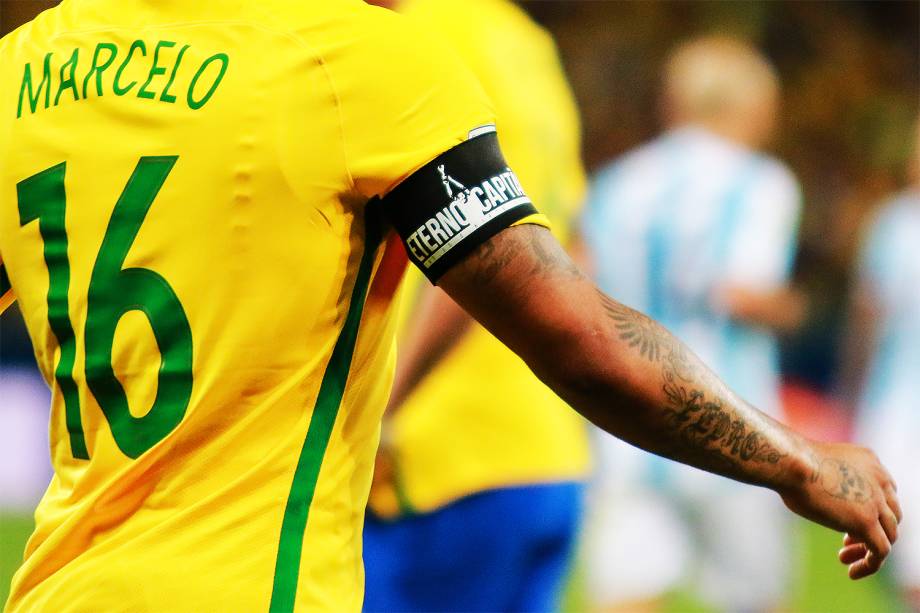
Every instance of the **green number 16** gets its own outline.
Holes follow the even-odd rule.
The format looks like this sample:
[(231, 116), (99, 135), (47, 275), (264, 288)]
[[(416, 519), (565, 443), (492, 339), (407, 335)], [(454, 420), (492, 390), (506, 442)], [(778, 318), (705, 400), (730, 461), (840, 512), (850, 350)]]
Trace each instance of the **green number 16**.
[[(192, 334), (185, 311), (169, 283), (155, 271), (142, 268), (121, 268), (153, 202), (177, 160), (177, 156), (141, 158), (115, 206), (92, 271), (87, 297), (87, 310), (84, 338), (86, 382), (106, 418), (117, 446), (128, 457), (137, 458), (170, 433), (184, 417), (192, 391)], [(44, 246), (44, 259), (49, 272), (48, 313), (50, 327), (61, 351), (54, 375), (64, 399), (66, 422), (73, 458), (89, 459), (82, 421), (78, 390), (73, 375), (76, 352), (76, 340), (69, 314), (70, 269), (65, 221), (66, 200), (65, 185), (66, 163), (61, 163), (22, 181), (17, 186), (21, 226), (37, 221)], [(116, 326), (123, 315), (134, 310), (143, 312), (151, 325), (161, 356), (156, 396), (152, 408), (142, 418), (130, 414), (126, 392), (113, 370), (112, 355)]]

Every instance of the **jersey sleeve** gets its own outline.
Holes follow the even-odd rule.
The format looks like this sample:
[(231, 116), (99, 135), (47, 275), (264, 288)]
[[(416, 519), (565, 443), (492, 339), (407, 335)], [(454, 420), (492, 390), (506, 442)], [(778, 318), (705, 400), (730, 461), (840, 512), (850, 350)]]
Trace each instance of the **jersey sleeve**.
[(336, 62), (331, 76), (339, 95), (346, 164), (356, 191), (368, 198), (380, 197), (384, 214), (402, 238), (409, 258), (433, 283), (456, 261), (500, 230), (520, 222), (547, 224), (524, 193), (516, 176), (505, 161), (498, 145), (493, 107), (478, 81), (454, 53), (411, 20), (392, 12), (369, 8), (367, 23), (350, 52)]
[(347, 167), (357, 190), (366, 197), (383, 196), (397, 184), (439, 154), (465, 141), (473, 130), (495, 123), (493, 107), (479, 83), (454, 53), (407, 18), (384, 9), (366, 7), (357, 23), (355, 38), (341, 54), (327, 63), (338, 95)]
[(729, 259), (728, 282), (755, 290), (774, 290), (787, 283), (792, 271), (798, 240), (798, 231), (801, 208), (801, 191), (798, 183), (792, 173), (779, 163), (769, 162), (748, 194), (737, 230), (733, 235), (732, 250)]

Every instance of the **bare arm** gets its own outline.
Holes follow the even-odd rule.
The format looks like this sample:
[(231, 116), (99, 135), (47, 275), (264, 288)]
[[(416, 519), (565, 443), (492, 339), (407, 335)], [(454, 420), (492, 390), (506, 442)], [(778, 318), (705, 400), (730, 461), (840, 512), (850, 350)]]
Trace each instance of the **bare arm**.
[[(461, 340), (474, 320), (439, 287), (426, 284), (420, 290), (417, 302), (413, 307), (408, 332), (400, 344), (398, 363), (386, 414), (390, 416), (401, 406), (416, 387)], [(588, 263), (587, 252), (577, 235), (566, 250), (582, 269), (587, 269)]]
[(862, 285), (853, 292), (847, 317), (847, 336), (844, 344), (840, 378), (838, 384), (840, 397), (851, 407), (855, 407), (859, 400), (866, 380), (869, 361), (877, 341), (877, 320), (879, 316), (879, 310), (869, 289)]
[(729, 286), (722, 291), (721, 300), (727, 307), (730, 315), (735, 321), (754, 326), (765, 327), (780, 333), (789, 334), (796, 332), (802, 325), (807, 313), (807, 301), (802, 292), (790, 286), (786, 286), (770, 291), (758, 291), (736, 286)]
[(440, 289), (426, 284), (421, 290), (418, 302), (412, 310), (409, 330), (404, 340), (400, 343), (398, 364), (393, 387), (387, 409), (388, 415), (397, 409), (435, 366), (460, 340), (472, 322), (471, 317)]
[(854, 536), (843, 557), (851, 564), (850, 577), (858, 578), (877, 571), (896, 536), (899, 515), (893, 483), (870, 451), (846, 445), (824, 445), (809, 441), (750, 406), (731, 392), (688, 349), (655, 322), (607, 297), (572, 263), (549, 232), (533, 225), (505, 229), (447, 272), (440, 280), (441, 287), (475, 318), (526, 361), (533, 371), (576, 409), (601, 428), (643, 449), (722, 475), (777, 490), (794, 512)]

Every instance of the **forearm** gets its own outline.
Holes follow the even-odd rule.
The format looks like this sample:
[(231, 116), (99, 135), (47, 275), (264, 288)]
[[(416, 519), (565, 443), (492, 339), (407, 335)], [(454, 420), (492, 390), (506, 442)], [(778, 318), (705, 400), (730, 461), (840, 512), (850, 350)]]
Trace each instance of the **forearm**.
[(459, 341), (472, 322), (470, 316), (459, 307), (454, 301), (441, 290), (427, 284), (422, 288), (417, 303), (412, 307), (406, 334), (399, 346), (397, 368), (393, 387), (387, 409), (388, 414), (397, 409), (434, 367)]
[(844, 336), (839, 378), (836, 391), (840, 398), (850, 407), (855, 407), (859, 402), (868, 373), (870, 358), (877, 342), (877, 322), (879, 312), (871, 293), (867, 288), (857, 288), (850, 302), (846, 328), (848, 333)]
[(754, 326), (764, 327), (783, 334), (791, 334), (800, 329), (807, 315), (807, 301), (803, 293), (791, 287), (783, 287), (768, 291), (751, 290), (740, 287), (728, 287), (722, 293), (721, 300), (727, 308), (730, 316), (737, 322)]
[(603, 295), (572, 263), (549, 232), (531, 225), (504, 229), (448, 271), (439, 282), (449, 295), (528, 363), (539, 376), (577, 410), (609, 432), (644, 449), (721, 475), (775, 489), (790, 509), (807, 518), (848, 534), (838, 559), (849, 566), (849, 577), (858, 579), (877, 572), (896, 538), (901, 513), (893, 480), (871, 451), (850, 445), (808, 441), (745, 403), (723, 385), (686, 347), (651, 320)]
[[(449, 272), (441, 286), (529, 364), (536, 374), (580, 412), (609, 433), (652, 452), (743, 481), (779, 489), (811, 475), (812, 461), (802, 438), (745, 403), (727, 389), (686, 347), (653, 321), (603, 295), (572, 263), (545, 231), (531, 227), (525, 239), (523, 230), (489, 246), (488, 265), (475, 271), (477, 253), (461, 265), (468, 268), (459, 274), (480, 276), (478, 285), (486, 295), (491, 277), (501, 277), (500, 282), (516, 284), (513, 295), (531, 296), (539, 289), (540, 300), (522, 300), (509, 306), (506, 299), (468, 298), (461, 289), (453, 286)], [(540, 270), (515, 271), (514, 250), (533, 249)], [(508, 307), (524, 311), (508, 316)], [(517, 324), (526, 319), (530, 326)]]
[(739, 480), (780, 490), (808, 478), (814, 469), (806, 444), (799, 435), (748, 404), (731, 391), (682, 343), (649, 318), (614, 301), (592, 288), (607, 320), (588, 338), (575, 338), (570, 346), (582, 348), (562, 355), (562, 348), (554, 354), (568, 366), (561, 371), (548, 364), (535, 362), (532, 366), (558, 393), (600, 427), (616, 436), (653, 453)]

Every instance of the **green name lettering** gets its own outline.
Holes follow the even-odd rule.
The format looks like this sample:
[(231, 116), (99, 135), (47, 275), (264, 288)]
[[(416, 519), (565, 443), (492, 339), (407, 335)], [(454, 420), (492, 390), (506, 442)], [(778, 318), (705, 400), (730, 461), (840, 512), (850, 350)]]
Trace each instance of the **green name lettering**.
[[(229, 57), (227, 53), (216, 53), (206, 58), (193, 72), (190, 68), (180, 73), (180, 68), (192, 45), (163, 40), (155, 42), (136, 39), (128, 46), (127, 53), (123, 53), (124, 47), (111, 42), (97, 42), (92, 51), (92, 60), (88, 61), (90, 46), (74, 48), (61, 65), (55, 64), (52, 71), (54, 52), (49, 52), (43, 57), (40, 76), (37, 70), (38, 62), (25, 63), (18, 97), (17, 118), (38, 112), (43, 100), (44, 109), (59, 106), (66, 93), (76, 102), (103, 96), (106, 89), (120, 98), (137, 88), (136, 98), (174, 104), (184, 91), (188, 109), (198, 110), (204, 107), (216, 93), (228, 71)], [(113, 78), (102, 79), (106, 72), (117, 66)], [(125, 70), (139, 79), (129, 81), (130, 76), (125, 76)], [(178, 54), (167, 50), (178, 47)], [(137, 54), (148, 59), (138, 61)], [(84, 59), (80, 64), (81, 51)]]
[(146, 46), (144, 42), (140, 40), (135, 40), (130, 47), (127, 56), (120, 66), (116, 73), (113, 89), (117, 96), (123, 96), (129, 92), (137, 83), (137, 81), (133, 81), (125, 87), (120, 85), (122, 73), (130, 62), (136, 50), (140, 49), (142, 55), (146, 57)]
[(42, 79), (35, 90), (33, 90), (33, 82), (31, 68), (31, 64), (27, 63), (24, 69), (24, 73), (20, 91), (17, 114), (17, 119), (22, 116), (24, 97), (28, 89), (28, 97), (29, 105), (32, 115), (36, 112), (43, 87), (45, 92), (45, 99), (44, 106), (47, 110), (50, 104), (51, 71), (50, 66), (50, 62), (53, 54), (49, 53), (44, 57), (43, 66)]
[[(102, 82), (102, 74), (115, 60), (118, 51), (116, 46), (111, 43), (99, 43), (95, 49), (90, 70), (84, 79), (82, 90), (82, 95), (84, 99), (87, 97), (87, 88), (90, 80), (95, 73), (96, 80), (96, 95), (100, 97), (103, 95)], [(102, 50), (108, 51), (108, 57), (103, 63), (99, 63), (99, 58)]]
[(184, 45), (180, 50), (169, 79), (161, 95), (160, 100), (161, 101), (169, 103), (175, 103), (176, 99), (176, 96), (169, 94), (170, 87), (172, 86), (185, 53), (190, 47), (190, 45)]
[(138, 98), (151, 99), (155, 99), (155, 93), (147, 90), (147, 88), (151, 83), (155, 76), (166, 74), (166, 67), (158, 66), (159, 55), (162, 48), (169, 48), (175, 46), (176, 43), (171, 41), (159, 41), (154, 49), (153, 63), (146, 81), (141, 87), (138, 93)]
[[(75, 101), (80, 99), (77, 88), (75, 74), (78, 62), (79, 50), (75, 48), (70, 58), (61, 66), (59, 76), (59, 85), (57, 93), (55, 97), (54, 106), (58, 106), (61, 97), (64, 91), (71, 90)], [(69, 67), (69, 73), (65, 79), (65, 72)]]
[[(187, 102), (189, 107), (194, 110), (200, 109), (207, 103), (214, 93), (222, 80), (228, 68), (229, 59), (226, 53), (218, 53), (206, 59), (199, 68), (197, 72), (194, 76), (190, 84), (187, 95)], [(203, 97), (197, 100), (195, 99), (194, 94), (197, 82), (209, 65), (216, 61), (220, 61), (221, 65), (217, 76)]]

